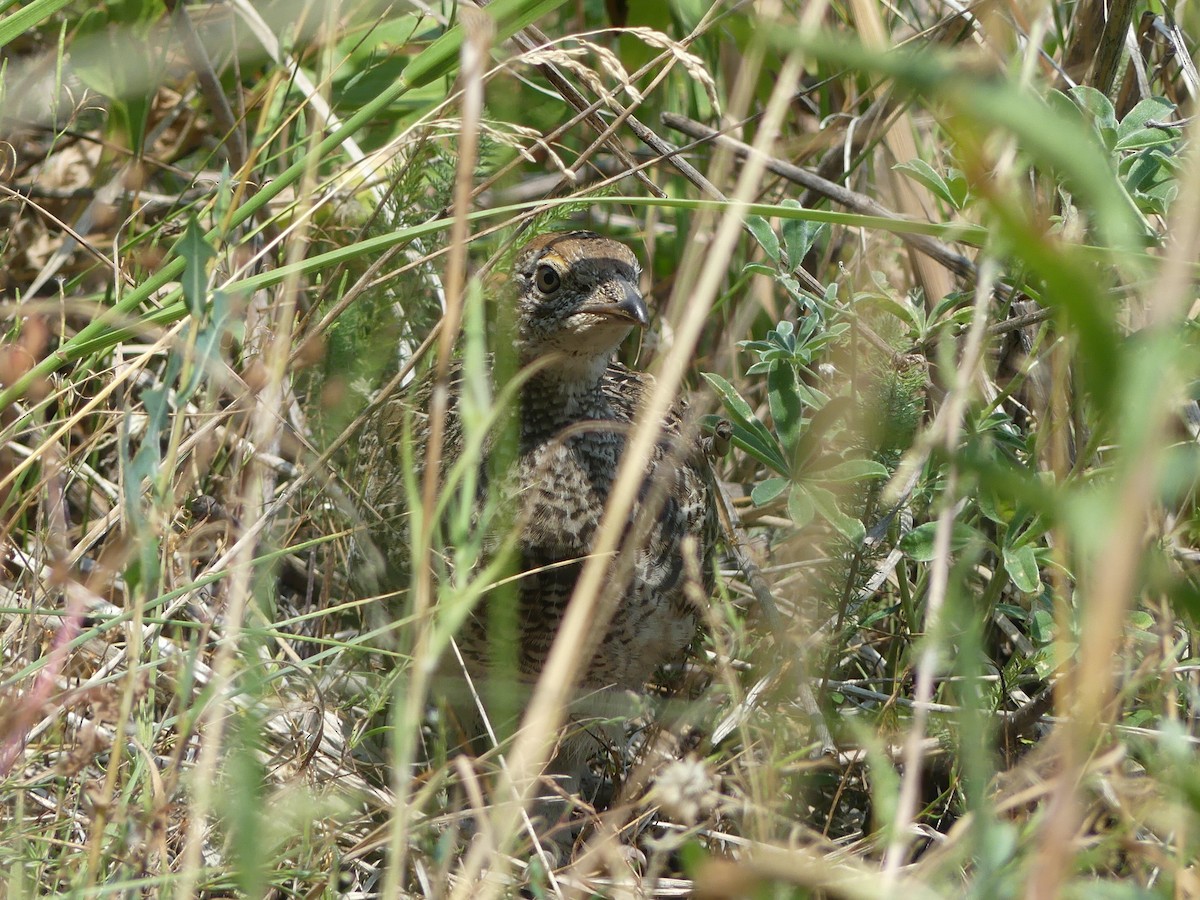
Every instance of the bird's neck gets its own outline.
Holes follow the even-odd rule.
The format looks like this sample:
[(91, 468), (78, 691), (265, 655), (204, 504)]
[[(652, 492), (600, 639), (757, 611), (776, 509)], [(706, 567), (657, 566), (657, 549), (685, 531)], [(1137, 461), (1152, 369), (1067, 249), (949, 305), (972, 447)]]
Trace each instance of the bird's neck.
[(524, 418), (531, 416), (565, 422), (597, 416), (603, 403), (602, 382), (611, 360), (608, 356), (594, 357), (568, 357), (564, 356), (531, 375), (522, 390), (521, 404)]

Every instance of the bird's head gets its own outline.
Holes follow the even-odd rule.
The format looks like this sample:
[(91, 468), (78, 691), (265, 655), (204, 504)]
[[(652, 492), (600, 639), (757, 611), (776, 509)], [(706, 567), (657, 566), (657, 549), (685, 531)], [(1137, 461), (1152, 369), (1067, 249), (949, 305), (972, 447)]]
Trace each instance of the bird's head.
[(648, 323), (647, 309), (638, 287), (640, 267), (635, 255), (624, 245), (590, 231), (543, 234), (523, 247), (516, 257), (513, 274), (518, 296), (517, 343), (522, 361), (527, 362), (553, 354), (559, 369), (595, 370), (598, 365), (606, 365), (613, 352), (633, 327), (645, 327)]

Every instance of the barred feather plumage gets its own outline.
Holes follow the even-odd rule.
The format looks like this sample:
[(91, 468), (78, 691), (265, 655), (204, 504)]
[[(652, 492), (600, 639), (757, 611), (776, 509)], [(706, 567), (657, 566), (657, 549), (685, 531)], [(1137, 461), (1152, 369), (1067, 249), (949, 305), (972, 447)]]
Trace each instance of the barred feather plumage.
[[(626, 246), (587, 231), (537, 237), (517, 255), (513, 276), (517, 298), (517, 346), (521, 364), (540, 364), (519, 392), (516, 461), (504, 485), (492, 486), (512, 508), (521, 576), (517, 584), (517, 668), (521, 682), (532, 683), (541, 671), (582, 567), (592, 548), (628, 439), (654, 380), (613, 360), (616, 347), (633, 327), (646, 325), (646, 310), (637, 288), (638, 262)], [(626, 587), (603, 598), (613, 613), (595, 652), (583, 668), (582, 687), (591, 696), (642, 690), (660, 666), (680, 659), (695, 636), (700, 615), (686, 594), (686, 572), (701, 572), (704, 592), (710, 591), (715, 515), (700, 438), (680, 401), (665, 417), (626, 531), (648, 515), (636, 539), (611, 566), (612, 577), (621, 565), (629, 566)], [(404, 564), (403, 491), (399, 490), (397, 433), (406, 414), (413, 424), (418, 453), (428, 435), (428, 383), (380, 418), (367, 440), (381, 451), (364, 479), (367, 503), (376, 518), (375, 541), (389, 562)], [(488, 598), (482, 600), (458, 636), (461, 650), (474, 679), (489, 676)], [(444, 432), (443, 471), (462, 455), (464, 439), (456, 387), (462, 373), (457, 364), (450, 373), (451, 401)], [(567, 740), (562, 751), (569, 769), (596, 749), (594, 741)], [(487, 464), (479, 469), (479, 502), (487, 495)], [(690, 546), (698, 558), (688, 565), (684, 556)]]

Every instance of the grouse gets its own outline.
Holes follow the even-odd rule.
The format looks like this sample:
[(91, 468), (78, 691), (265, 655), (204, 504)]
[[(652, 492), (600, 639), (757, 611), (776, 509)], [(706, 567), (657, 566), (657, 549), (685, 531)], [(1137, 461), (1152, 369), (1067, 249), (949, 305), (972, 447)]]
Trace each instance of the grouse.
[[(501, 492), (516, 532), (515, 649), (516, 680), (527, 687), (537, 681), (583, 565), (590, 552), (640, 407), (653, 386), (653, 379), (614, 360), (616, 349), (633, 329), (648, 326), (648, 310), (638, 287), (640, 268), (636, 256), (623, 244), (586, 230), (540, 235), (519, 250), (513, 265), (514, 344), (521, 369), (512, 460), (506, 476), (496, 476), (491, 458), (499, 439), (488, 440), (475, 482), (480, 508), (489, 490)], [(574, 791), (590, 757), (621, 734), (608, 722), (628, 709), (629, 694), (642, 691), (662, 665), (680, 660), (697, 633), (699, 615), (688, 583), (699, 573), (699, 596), (709, 596), (716, 509), (700, 441), (680, 401), (662, 420), (660, 438), (647, 459), (639, 461), (645, 475), (617, 558), (612, 561), (601, 604), (613, 612), (593, 655), (583, 667), (580, 687), (552, 768)], [(494, 666), (491, 598), (485, 597), (470, 613), (457, 638), (469, 675), (482, 688)], [(384, 520), (397, 514), (395, 476), (402, 464), (396, 434), (379, 434), (375, 438), (388, 456), (374, 464), (391, 467), (392, 478), (370, 478), (377, 486), (367, 499)], [(464, 451), (465, 437), (460, 412), (462, 371), (451, 371), (452, 394), (445, 423), (441, 470), (447, 472)], [(413, 424), (418, 467), (428, 428), (428, 383), (409, 398), (406, 415)], [(483, 725), (468, 694), (442, 688), (469, 739), (477, 739)], [(375, 539), (389, 562), (403, 555), (398, 532), (385, 530)], [(446, 664), (440, 683), (453, 680)], [(400, 420), (385, 416), (393, 432)]]

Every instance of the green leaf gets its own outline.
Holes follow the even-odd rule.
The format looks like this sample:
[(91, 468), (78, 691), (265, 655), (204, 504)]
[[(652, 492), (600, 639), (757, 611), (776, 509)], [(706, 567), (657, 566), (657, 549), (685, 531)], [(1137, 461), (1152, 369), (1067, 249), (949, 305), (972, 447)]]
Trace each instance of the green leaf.
[(829, 402), (829, 397), (821, 391), (811, 388), (800, 379), (796, 383), (798, 395), (801, 401), (810, 409), (823, 409)]
[(702, 374), (706, 381), (717, 391), (728, 411), (736, 416), (739, 420), (748, 421), (755, 418), (752, 410), (748, 404), (731, 384), (719, 375), (707, 372)]
[(1138, 103), (1125, 117), (1117, 127), (1116, 149), (1120, 151), (1139, 149), (1173, 143), (1180, 138), (1181, 130), (1176, 127), (1147, 127), (1145, 123), (1152, 120), (1161, 122), (1170, 119), (1175, 113), (1175, 106), (1160, 98), (1148, 98)]
[(788, 513), (795, 527), (800, 528), (809, 524), (816, 515), (816, 507), (806, 487), (796, 483), (789, 494), (787, 503)]
[[(926, 562), (933, 560), (935, 555), (934, 544), (938, 525), (936, 521), (923, 524), (913, 529), (902, 537), (898, 545), (900, 550), (915, 561)], [(977, 530), (963, 523), (954, 522), (950, 543), (951, 552), (959, 552), (973, 542), (986, 540)]]
[(1092, 115), (1107, 146), (1113, 147), (1116, 141), (1117, 129), (1116, 113), (1112, 103), (1103, 93), (1084, 84), (1070, 89), (1069, 94), (1078, 106)]
[(769, 407), (776, 432), (789, 455), (794, 458), (803, 422), (804, 405), (800, 397), (796, 373), (792, 366), (781, 361), (776, 361), (769, 369), (767, 380)]
[(773, 262), (778, 263), (780, 259), (780, 244), (778, 238), (765, 218), (755, 215), (746, 216), (746, 226), (767, 255)]
[(803, 434), (799, 445), (796, 450), (796, 462), (802, 465), (805, 461), (815, 457), (825, 437), (831, 433), (833, 428), (847, 418), (852, 411), (852, 403), (848, 397), (843, 396), (826, 402), (811, 419)]
[(198, 319), (204, 314), (207, 297), (207, 263), (216, 256), (216, 252), (205, 238), (204, 233), (194, 215), (189, 215), (186, 230), (176, 246), (176, 252), (184, 261), (184, 271), (180, 281), (189, 313)]
[(970, 183), (962, 171), (954, 167), (949, 167), (944, 176), (948, 187), (954, 200), (954, 207), (960, 210), (964, 208), (970, 198)]
[(946, 180), (926, 162), (917, 157), (907, 162), (894, 165), (893, 169), (925, 186), (933, 193), (953, 208), (958, 209), (958, 203)]
[(776, 282), (785, 289), (790, 297), (794, 300), (801, 309), (812, 310), (817, 307), (817, 298), (810, 292), (802, 288), (798, 280), (790, 274), (780, 274), (776, 273)]
[(756, 417), (748, 404), (728, 381), (713, 373), (701, 373), (706, 381), (717, 391), (731, 419), (734, 430), (732, 442), (781, 475), (790, 475), (790, 469), (777, 442), (765, 425)]
[(1015, 506), (1009, 497), (1001, 493), (988, 489), (985, 485), (979, 492), (977, 498), (978, 508), (981, 514), (988, 520), (996, 524), (1008, 526), (1014, 514)]
[[(791, 270), (799, 268), (812, 248), (828, 229), (827, 224), (810, 220), (789, 218), (783, 220), (781, 225), (787, 262)], [(781, 205), (789, 208), (802, 209), (798, 201), (789, 199), (782, 201)]]
[(857, 626), (860, 631), (864, 631), (870, 629), (875, 625), (885, 620), (896, 613), (899, 608), (899, 604), (878, 608), (870, 612), (865, 616), (860, 619)]
[(1130, 612), (1129, 623), (1132, 628), (1143, 631), (1153, 631), (1155, 626), (1155, 618), (1145, 611), (1136, 611)]
[(965, 312), (969, 318), (971, 312), (970, 305), (973, 297), (963, 291), (953, 291), (937, 302), (929, 316), (930, 321), (938, 321), (946, 317), (951, 317), (958, 312)]
[(806, 473), (806, 477), (824, 482), (842, 483), (851, 482), (872, 478), (886, 478), (889, 474), (887, 468), (879, 462), (862, 459), (851, 459), (825, 469)]
[(793, 322), (785, 319), (779, 322), (768, 334), (768, 339), (780, 346), (786, 348), (789, 352), (794, 349), (795, 343), (795, 326)]
[(1161, 153), (1154, 149), (1148, 149), (1128, 158), (1122, 168), (1126, 190), (1133, 192), (1141, 190), (1151, 182), (1164, 168)]
[(1005, 546), (1002, 553), (1005, 567), (1014, 585), (1021, 591), (1025, 593), (1034, 593), (1038, 591), (1041, 585), (1039, 571), (1034, 547), (1030, 543), (1019, 547), (1013, 547)]
[(1044, 609), (1038, 609), (1033, 614), (1030, 624), (1030, 635), (1038, 644), (1045, 644), (1053, 641), (1056, 630), (1053, 614)]
[(755, 485), (751, 492), (751, 499), (755, 506), (763, 506), (780, 496), (790, 485), (789, 479), (782, 477), (770, 477)]
[(887, 313), (901, 320), (909, 330), (910, 334), (918, 338), (924, 337), (922, 333), (924, 322), (923, 311), (911, 305), (882, 294), (869, 293), (857, 296), (854, 301), (855, 308), (878, 309)]
[(759, 274), (774, 278), (777, 274), (777, 270), (771, 267), (761, 263), (753, 262), (745, 265), (742, 270), (743, 274)]
[(48, 19), (68, 4), (71, 0), (32, 0), (13, 13), (0, 20), (0, 48)]
[(808, 493), (818, 512), (845, 537), (855, 544), (860, 543), (865, 536), (865, 529), (861, 521), (844, 513), (841, 509), (834, 494), (826, 489), (809, 486)]
[(732, 444), (775, 472), (782, 474), (788, 474), (788, 466), (774, 440), (764, 437), (740, 424), (733, 424)]

